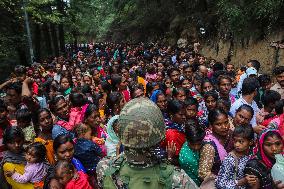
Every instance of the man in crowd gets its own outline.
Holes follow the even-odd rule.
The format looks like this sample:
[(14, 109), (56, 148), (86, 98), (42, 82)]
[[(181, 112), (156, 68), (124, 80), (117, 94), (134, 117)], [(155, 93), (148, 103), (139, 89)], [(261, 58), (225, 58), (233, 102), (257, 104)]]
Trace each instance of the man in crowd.
[(284, 66), (278, 66), (280, 67), (276, 67), (273, 71), (273, 73), (275, 77), (277, 82), (271, 87), (271, 90), (277, 91), (281, 96), (281, 99), (284, 99)]

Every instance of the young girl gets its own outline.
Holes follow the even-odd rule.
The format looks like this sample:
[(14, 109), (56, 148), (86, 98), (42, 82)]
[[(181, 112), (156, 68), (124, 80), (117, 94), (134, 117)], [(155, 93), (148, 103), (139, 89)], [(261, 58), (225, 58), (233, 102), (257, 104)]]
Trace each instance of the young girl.
[(88, 177), (85, 173), (81, 171), (77, 171), (71, 163), (67, 161), (60, 161), (56, 164), (55, 169), (55, 175), (61, 185), (63, 185), (65, 189), (92, 189), (92, 188), (88, 181)]
[(186, 92), (184, 88), (174, 88), (172, 94), (174, 99), (184, 102), (186, 98)]
[(19, 183), (33, 183), (35, 188), (42, 188), (44, 183), (43, 182), (45, 175), (46, 177), (48, 166), (43, 162), (45, 161), (46, 151), (45, 147), (41, 143), (35, 142), (37, 143), (30, 144), (27, 148), (25, 156), (27, 163), (25, 167), (24, 174), (17, 173), (15, 169), (12, 171), (5, 171), (6, 176), (11, 178), (15, 181)]
[(231, 105), (230, 101), (219, 98), (217, 102), (217, 108), (220, 109), (224, 110), (230, 117), (231, 119), (232, 117), (232, 116), (230, 112), (229, 112)]
[(249, 150), (253, 143), (254, 135), (253, 128), (249, 125), (245, 126), (241, 125), (236, 127), (233, 133), (234, 150), (228, 154), (222, 163), (217, 179), (216, 184), (217, 189), (234, 189), (238, 187), (240, 189), (245, 189), (247, 184), (249, 184), (251, 180), (255, 178), (253, 175), (244, 175), (244, 169), (249, 158)]
[(186, 93), (188, 96), (189, 92), (190, 88), (191, 90), (192, 84), (192, 80), (187, 78), (182, 78), (184, 79), (180, 79), (180, 86), (185, 89), (187, 93)]
[(211, 111), (215, 109), (217, 106), (218, 95), (216, 91), (212, 90), (207, 92), (204, 95), (204, 99), (205, 105), (207, 109), (207, 111)]
[(199, 178), (198, 177), (198, 170), (200, 154), (200, 150), (202, 143), (203, 138), (204, 140), (205, 134), (205, 133), (202, 127), (197, 122), (193, 120), (189, 120), (185, 125), (186, 142), (183, 145), (179, 154), (179, 163), (181, 167), (195, 183), (199, 186), (201, 183)]
[(201, 85), (202, 93), (203, 94), (204, 94), (209, 91), (214, 90), (214, 87), (212, 82), (208, 79), (204, 79)]
[(76, 134), (78, 138), (77, 139), (74, 148), (74, 156), (82, 163), (88, 174), (94, 174), (96, 169), (97, 164), (100, 160), (103, 155), (101, 149), (97, 144), (92, 141), (92, 131), (90, 126), (86, 124), (80, 123), (82, 124), (77, 125), (75, 129)]
[(283, 140), (278, 130), (272, 129), (264, 129), (260, 134), (257, 147), (254, 153), (255, 153), (254, 157), (247, 162), (244, 172), (245, 174), (254, 175), (254, 178), (252, 178), (250, 183), (248, 184), (253, 188), (270, 189), (275, 188), (273, 180), (271, 174), (271, 169), (276, 160), (275, 159), (275, 154), (283, 153)]
[(176, 100), (173, 100), (168, 103), (168, 108), (170, 115), (170, 120), (165, 120), (166, 124), (166, 132), (165, 139), (162, 143), (162, 146), (166, 148), (167, 147), (171, 144), (175, 145), (176, 149), (175, 153), (175, 157), (172, 159), (177, 162), (173, 162), (174, 164), (178, 164), (178, 156), (182, 146), (186, 140), (185, 135), (185, 131), (184, 124), (186, 120), (184, 103), (180, 101)]
[(172, 95), (173, 84), (172, 83), (170, 78), (168, 77), (166, 77), (163, 82), (164, 84), (164, 90), (167, 97), (171, 97)]
[(191, 96), (198, 100), (199, 103), (203, 101), (203, 98), (201, 94), (202, 94), (201, 84), (203, 81), (203, 77), (197, 74), (196, 74), (193, 79), (193, 86), (190, 90), (190, 92)]
[(185, 104), (186, 112), (186, 119), (189, 120), (196, 120), (200, 126), (204, 129), (206, 129), (208, 124), (207, 123), (207, 117), (202, 116), (203, 111), (198, 111), (198, 102), (195, 98), (191, 97), (190, 97), (186, 99), (184, 103)]
[(21, 128), (22, 128), (23, 131), (25, 136), (26, 142), (30, 143), (33, 142), (34, 139), (36, 135), (34, 127), (32, 123), (32, 115), (30, 111), (26, 108), (27, 109), (21, 109), (17, 110), (16, 114), (17, 126)]

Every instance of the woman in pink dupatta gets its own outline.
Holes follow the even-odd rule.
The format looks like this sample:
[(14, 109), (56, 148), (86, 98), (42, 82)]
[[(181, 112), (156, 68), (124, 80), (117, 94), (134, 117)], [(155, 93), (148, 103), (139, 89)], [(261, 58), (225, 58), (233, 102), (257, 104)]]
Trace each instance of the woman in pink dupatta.
[(203, 145), (201, 149), (199, 165), (199, 176), (203, 181), (206, 177), (211, 176), (216, 177), (219, 171), (222, 162), (232, 147), (232, 144), (230, 130), (230, 126), (227, 113), (222, 110), (215, 109), (209, 113), (208, 118), (209, 124), (212, 131), (207, 133), (204, 139)]

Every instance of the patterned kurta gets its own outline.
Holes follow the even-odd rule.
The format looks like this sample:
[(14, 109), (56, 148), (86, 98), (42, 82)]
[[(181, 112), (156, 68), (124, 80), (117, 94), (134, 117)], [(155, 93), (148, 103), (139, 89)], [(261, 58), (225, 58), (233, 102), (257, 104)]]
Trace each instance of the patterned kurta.
[[(239, 158), (238, 159), (238, 163), (237, 170), (235, 164), (236, 166), (235, 157), (231, 154), (229, 153), (222, 163), (217, 179), (216, 183), (216, 187), (219, 189), (234, 189), (237, 187), (235, 181), (235, 180), (239, 180), (243, 178), (244, 178), (244, 171), (247, 161), (248, 163), (249, 157), (250, 156), (243, 156)], [(245, 186), (238, 186), (239, 189), (244, 189), (247, 187)], [(233, 177), (237, 176), (236, 177), (236, 178)]]

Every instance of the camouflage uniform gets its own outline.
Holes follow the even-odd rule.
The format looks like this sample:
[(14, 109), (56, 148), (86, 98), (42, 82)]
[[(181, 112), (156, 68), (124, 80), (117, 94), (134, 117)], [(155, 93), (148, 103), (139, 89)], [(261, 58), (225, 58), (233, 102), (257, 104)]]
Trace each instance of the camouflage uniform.
[[(177, 167), (175, 167), (173, 175), (173, 178), (172, 189), (198, 189), (198, 187), (192, 179), (181, 169)], [(103, 184), (104, 174), (106, 171), (110, 166), (110, 162), (113, 161), (114, 157), (110, 158), (106, 157), (108, 158), (104, 158), (98, 163), (97, 168), (97, 179), (99, 188), (103, 189)], [(114, 175), (113, 178), (114, 182), (116, 183), (117, 189), (126, 189), (126, 188), (123, 184), (123, 183), (118, 176), (119, 175)], [(119, 157), (115, 157), (115, 158), (119, 158), (120, 156)]]
[[(165, 136), (165, 125), (162, 113), (158, 107), (151, 100), (144, 98), (138, 98), (132, 100), (125, 105), (120, 114), (119, 121), (119, 137), (122, 143), (125, 147), (125, 153), (113, 158), (105, 158), (100, 161), (97, 166), (97, 174), (98, 184), (100, 188), (103, 188), (103, 184), (106, 174), (113, 168), (117, 168), (118, 171), (122, 164), (119, 162), (125, 162), (129, 165), (136, 168), (145, 168), (160, 165), (159, 161), (155, 161), (155, 156), (151, 157), (153, 150)], [(198, 188), (196, 185), (184, 171), (174, 166), (172, 173), (171, 171), (172, 181), (171, 188), (176, 188), (193, 189)], [(118, 189), (128, 189), (127, 185), (123, 182), (119, 176), (119, 171), (111, 175), (112, 182), (114, 183)], [(135, 156), (139, 156), (137, 165)]]

